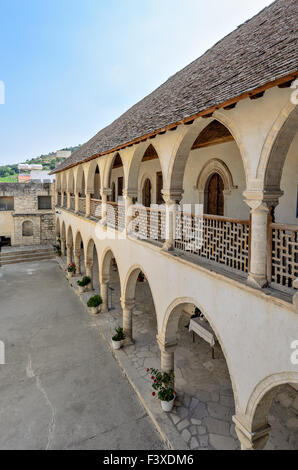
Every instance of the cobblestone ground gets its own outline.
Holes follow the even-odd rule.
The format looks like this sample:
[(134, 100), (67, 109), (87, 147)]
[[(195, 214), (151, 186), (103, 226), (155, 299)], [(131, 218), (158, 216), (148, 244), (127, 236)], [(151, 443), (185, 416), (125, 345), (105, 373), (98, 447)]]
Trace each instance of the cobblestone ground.
[[(185, 327), (189, 321), (189, 317), (186, 313), (181, 319), (179, 329), (179, 341), (175, 356), (175, 381), (178, 399), (170, 417), (177, 430), (188, 445), (193, 449), (224, 449), (231, 450), (240, 448), (231, 417), (235, 414), (233, 392), (226, 361), (218, 343), (215, 349), (215, 360), (212, 360), (210, 347), (205, 341), (197, 337), (193, 344), (192, 336)], [(155, 367), (160, 368), (160, 352), (156, 340), (157, 329), (154, 306), (148, 283), (138, 283), (136, 291), (136, 307), (133, 319), (133, 333), (135, 341), (134, 345), (124, 349), (138, 373), (141, 380), (146, 380), (149, 388), (152, 382), (146, 373), (146, 368)], [(272, 430), (266, 449), (281, 449), (288, 450), (298, 449), (298, 394), (291, 386), (286, 386), (277, 394), (271, 410), (270, 419)], [(119, 299), (120, 295), (119, 283), (117, 281), (117, 273), (113, 272), (113, 280), (111, 284), (114, 289), (114, 310), (105, 315), (106, 321), (110, 323), (111, 330), (122, 323), (122, 313)]]

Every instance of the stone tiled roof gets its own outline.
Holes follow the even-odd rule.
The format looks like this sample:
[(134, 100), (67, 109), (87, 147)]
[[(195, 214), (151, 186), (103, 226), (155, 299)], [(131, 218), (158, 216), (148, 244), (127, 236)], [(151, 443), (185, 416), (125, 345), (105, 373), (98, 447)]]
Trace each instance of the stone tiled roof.
[(298, 0), (277, 0), (216, 44), (203, 55), (169, 79), (156, 90), (135, 105), (111, 124), (102, 130), (64, 162), (57, 167), (55, 171), (61, 170), (96, 155), (106, 153), (123, 145), (192, 116), (286, 76), (298, 70), (297, 26), (298, 6)]

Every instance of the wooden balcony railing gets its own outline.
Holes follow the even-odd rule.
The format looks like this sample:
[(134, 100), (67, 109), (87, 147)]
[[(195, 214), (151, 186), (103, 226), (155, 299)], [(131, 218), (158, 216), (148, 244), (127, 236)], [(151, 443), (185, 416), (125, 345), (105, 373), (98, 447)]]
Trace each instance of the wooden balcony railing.
[(67, 195), (65, 192), (62, 196), (63, 198), (62, 202), (62, 206), (65, 210), (67, 207)]
[(107, 205), (107, 223), (108, 227), (113, 228), (120, 231), (123, 231), (125, 227), (125, 206), (124, 204), (120, 204), (113, 202), (108, 202)]
[(286, 291), (293, 288), (293, 283), (296, 278), (298, 278), (298, 226), (270, 223), (268, 229), (268, 251), (267, 255), (268, 261), (268, 272), (267, 274), (269, 282), (273, 287)]
[(70, 209), (74, 211), (75, 211), (75, 196), (70, 196)]
[(84, 197), (80, 197), (79, 200), (79, 211), (80, 213), (85, 215), (86, 213), (86, 198)]
[(58, 194), (57, 201), (57, 206), (60, 207), (61, 207), (61, 194)]
[(153, 240), (161, 242), (165, 241), (166, 235), (166, 214), (164, 209), (150, 208), (146, 208), (135, 205), (133, 208), (133, 225), (136, 232), (139, 236), (139, 238)]
[[(197, 255), (197, 256), (247, 274), (249, 270), (250, 246), (250, 221), (207, 215), (199, 216), (177, 212), (175, 227), (175, 247), (179, 250)], [(272, 287), (289, 292), (293, 287), (293, 282), (298, 276), (298, 226), (268, 223), (268, 281)], [(134, 229), (139, 238), (164, 242), (166, 237), (166, 213), (164, 209), (148, 208), (136, 205), (132, 207), (133, 225)], [(107, 202), (107, 226), (123, 232), (125, 225), (125, 205), (112, 202)], [(91, 199), (91, 216), (101, 219), (102, 214), (102, 202), (97, 199)], [(86, 211), (86, 198), (79, 198), (79, 212), (84, 215)], [(74, 209), (75, 198), (71, 196), (71, 209)], [(61, 201), (62, 196), (58, 194), (58, 206)], [(66, 195), (63, 199), (63, 208), (66, 200)]]
[(176, 215), (176, 236), (175, 247), (186, 252), (195, 254), (201, 257), (248, 274), (249, 265), (250, 223), (248, 220), (241, 220), (209, 215), (199, 216), (184, 214), (180, 211)]
[(102, 201), (98, 199), (91, 198), (90, 215), (95, 218), (100, 219), (102, 216)]

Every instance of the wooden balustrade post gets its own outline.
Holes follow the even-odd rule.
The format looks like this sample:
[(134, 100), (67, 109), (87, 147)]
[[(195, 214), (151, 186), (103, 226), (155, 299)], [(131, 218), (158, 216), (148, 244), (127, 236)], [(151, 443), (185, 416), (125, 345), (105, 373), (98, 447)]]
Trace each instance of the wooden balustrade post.
[(163, 250), (168, 251), (173, 251), (175, 248), (175, 238), (176, 216), (176, 205), (181, 201), (182, 197), (182, 191), (175, 191), (175, 192), (167, 190), (163, 190), (162, 193), (166, 204), (165, 221), (166, 240), (163, 246)]

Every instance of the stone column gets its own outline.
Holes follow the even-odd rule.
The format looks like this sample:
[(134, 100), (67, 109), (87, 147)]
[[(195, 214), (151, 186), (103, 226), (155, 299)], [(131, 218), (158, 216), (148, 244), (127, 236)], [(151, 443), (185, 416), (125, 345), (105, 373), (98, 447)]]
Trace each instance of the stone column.
[(129, 345), (134, 343), (133, 338), (133, 329), (132, 320), (133, 310), (135, 306), (135, 301), (136, 300), (132, 299), (130, 300), (122, 301), (123, 317), (123, 326), (124, 332), (126, 336), (125, 343), (125, 345)]
[(90, 217), (91, 211), (91, 193), (87, 191), (86, 194), (86, 217)]
[(67, 208), (69, 211), (71, 204), (71, 193), (69, 192), (67, 192)]
[(107, 230), (107, 207), (108, 197), (111, 196), (112, 192), (113, 191), (109, 188), (104, 188), (101, 190), (102, 202), (102, 213), (101, 224), (103, 229), (106, 230)]
[(236, 426), (235, 430), (241, 445), (241, 450), (262, 450), (266, 445), (268, 441), (270, 434), (271, 428), (269, 424), (265, 423), (261, 426), (254, 430), (252, 426), (248, 421), (245, 416), (237, 416), (237, 415), (233, 417), (233, 421)]
[(130, 224), (133, 219), (133, 215), (132, 214), (131, 209), (133, 205), (133, 199), (137, 197), (137, 190), (125, 190), (124, 192), (125, 206), (125, 231), (126, 235), (129, 235), (129, 228)]
[(74, 254), (74, 261), (76, 268), (76, 274), (80, 275), (81, 273), (81, 251), (76, 250)]
[(176, 205), (181, 201), (182, 197), (182, 191), (173, 191), (163, 190), (162, 192), (166, 205), (166, 240), (163, 246), (163, 250), (168, 251), (173, 251), (175, 248), (175, 238), (176, 216)]
[(93, 263), (89, 261), (87, 261), (85, 266), (86, 270), (86, 276), (91, 278), (91, 283), (89, 285), (89, 289), (90, 291), (93, 290)]
[(57, 205), (58, 207), (58, 192), (56, 189), (55, 194), (54, 202), (56, 208)]
[(61, 196), (60, 207), (63, 207), (65, 194), (64, 191), (61, 191)]
[(108, 293), (109, 279), (104, 277), (101, 277), (100, 280), (100, 293), (103, 301), (102, 306), (102, 313), (104, 313), (108, 312)]
[(65, 240), (61, 238), (61, 252), (62, 256), (65, 256), (66, 254), (66, 242)]
[(72, 261), (72, 245), (67, 245), (67, 265), (69, 265)]
[(243, 194), (247, 197), (246, 202), (250, 208), (251, 230), (250, 265), (249, 270), (248, 283), (254, 287), (259, 288), (259, 289), (267, 286), (268, 282), (267, 275), (267, 265), (268, 235), (268, 223), (272, 221), (270, 218), (274, 213), (274, 209), (278, 203), (278, 200), (281, 194), (265, 194), (260, 192), (252, 193), (247, 192)]
[[(294, 295), (293, 300), (293, 304), (295, 305), (297, 313), (298, 313), (298, 293), (297, 291)], [(296, 289), (298, 289), (298, 278), (296, 279), (295, 280), (293, 284), (293, 287)]]
[(79, 194), (77, 191), (75, 194), (75, 213), (78, 213), (79, 211)]

